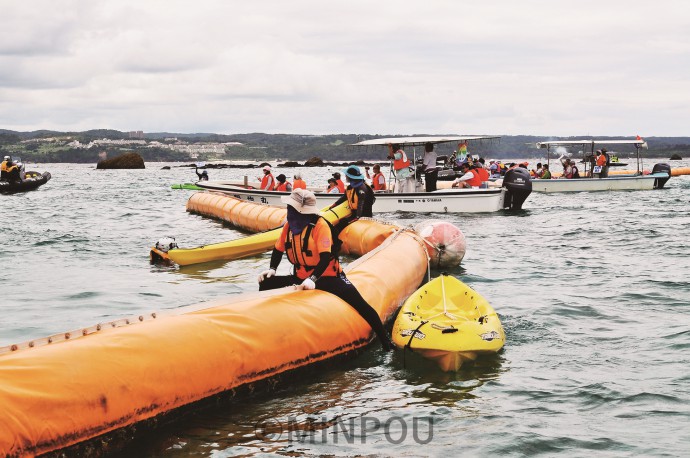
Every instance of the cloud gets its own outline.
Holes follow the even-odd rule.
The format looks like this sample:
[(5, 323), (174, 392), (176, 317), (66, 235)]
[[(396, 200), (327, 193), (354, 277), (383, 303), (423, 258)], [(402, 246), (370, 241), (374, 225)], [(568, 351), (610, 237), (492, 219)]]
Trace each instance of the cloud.
[(198, 132), (369, 133), (479, 133), (564, 135), (645, 132), (656, 135), (684, 135), (690, 108), (687, 74), (690, 69), (690, 7), (681, 1), (663, 0), (639, 6), (622, 1), (597, 2), (586, 0), (568, 5), (540, 0), (480, 2), (427, 1), (423, 2), (321, 2), (298, 0), (292, 2), (156, 1), (34, 1), (29, 4), (0, 0), (0, 127), (24, 130), (43, 128), (74, 130), (103, 127), (127, 130)]

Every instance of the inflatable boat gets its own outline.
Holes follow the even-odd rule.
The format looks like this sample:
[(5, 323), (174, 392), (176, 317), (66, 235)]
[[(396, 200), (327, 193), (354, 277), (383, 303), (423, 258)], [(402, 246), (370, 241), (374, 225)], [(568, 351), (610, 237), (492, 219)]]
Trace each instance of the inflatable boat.
[(51, 179), (51, 174), (48, 172), (41, 172), (30, 171), (25, 173), (25, 178), (21, 181), (0, 181), (0, 193), (4, 193), (8, 194), (28, 191), (36, 189), (46, 183)]
[(504, 346), (505, 334), (500, 321), (495, 311), (483, 297), (464, 283), (452, 276), (441, 275), (421, 287), (408, 298), (402, 306), (394, 324), (392, 338), (395, 344), (402, 348), (411, 350), (437, 362), (443, 371), (458, 371), (464, 362), (475, 360), (481, 353), (496, 353)]

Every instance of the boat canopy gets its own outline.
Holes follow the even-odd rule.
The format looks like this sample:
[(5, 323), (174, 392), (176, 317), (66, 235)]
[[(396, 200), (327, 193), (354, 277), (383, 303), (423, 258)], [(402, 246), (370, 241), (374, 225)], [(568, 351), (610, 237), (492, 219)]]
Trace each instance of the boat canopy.
[(638, 140), (623, 139), (613, 140), (602, 140), (590, 139), (588, 140), (562, 140), (538, 142), (536, 144), (538, 148), (549, 148), (553, 146), (564, 146), (605, 145), (635, 145), (640, 147), (646, 142), (642, 139)]
[(500, 136), (421, 136), (417, 137), (395, 137), (366, 140), (350, 145), (351, 146), (385, 146), (389, 144), (397, 144), (403, 146), (419, 146), (428, 143), (436, 144), (440, 143), (459, 142), (457, 143), (486, 140), (500, 139)]

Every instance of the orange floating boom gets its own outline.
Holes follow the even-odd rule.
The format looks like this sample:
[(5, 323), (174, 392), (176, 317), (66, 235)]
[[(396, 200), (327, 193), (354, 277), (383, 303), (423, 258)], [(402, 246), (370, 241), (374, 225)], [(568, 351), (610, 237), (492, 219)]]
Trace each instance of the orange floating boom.
[[(25, 344), (0, 349), (0, 455), (19, 456), (53, 452), (168, 413), (189, 404), (351, 352), (366, 345), (371, 338), (371, 328), (349, 305), (331, 294), (320, 291), (297, 291), (287, 289), (233, 296), (196, 306), (193, 310), (117, 327), (76, 331), (69, 340), (42, 344)], [(411, 231), (400, 231), (385, 240), (381, 246), (350, 265), (349, 278), (385, 321), (399, 306), (421, 283), (427, 270), (427, 256), (424, 242)], [(395, 275), (381, 276), (390, 271), (395, 265)]]

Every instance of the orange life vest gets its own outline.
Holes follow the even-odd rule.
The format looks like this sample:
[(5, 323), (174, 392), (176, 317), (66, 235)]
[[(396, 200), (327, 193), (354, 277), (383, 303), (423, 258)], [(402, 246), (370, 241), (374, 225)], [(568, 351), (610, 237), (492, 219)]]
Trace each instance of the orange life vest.
[(481, 182), (485, 182), (489, 181), (489, 172), (485, 168), (481, 167), (477, 169), (476, 168), (474, 172), (478, 172)]
[[(332, 251), (333, 241), (330, 227), (326, 221), (319, 217), (315, 224), (308, 224), (299, 235), (294, 236), (287, 223), (283, 226), (283, 233), (281, 237), (282, 244), (276, 244), (276, 248), (280, 249), (282, 245), (289, 260), (295, 267), (295, 273), (297, 277), (303, 280), (309, 277), (319, 262), (320, 258), (320, 253), (319, 248), (323, 249), (320, 251)], [(341, 267), (337, 258), (333, 258), (326, 269), (322, 276), (337, 276), (341, 271)]]
[(296, 189), (306, 189), (307, 187), (305, 181), (300, 179), (295, 179), (293, 182), (293, 190)]
[(472, 169), (471, 171), (473, 175), (472, 179), (467, 180), (468, 185), (473, 186), (479, 187), (482, 183), (482, 179), (477, 169)]
[(345, 192), (345, 186), (341, 179), (337, 179), (337, 186), (340, 194)]
[[(385, 190), (386, 188), (385, 179), (384, 175), (381, 172), (375, 173), (372, 178), (372, 186), (374, 190)], [(378, 182), (382, 181), (382, 183)]]
[(264, 175), (264, 176), (261, 181), (261, 189), (264, 190), (273, 190), (275, 180), (272, 174), (268, 173), (270, 174)]
[(285, 183), (280, 183), (275, 187), (275, 191), (287, 192), (288, 190), (288, 185), (291, 184), (287, 181), (283, 182)]
[(395, 159), (393, 165), (394, 169), (396, 170), (400, 170), (409, 167), (410, 163), (409, 159), (408, 159), (404, 150), (400, 149), (401, 150), (396, 151), (396, 155), (399, 151), (402, 155), (400, 159)]
[(606, 164), (606, 157), (604, 154), (600, 154), (596, 159), (596, 165), (599, 166), (605, 166)]

